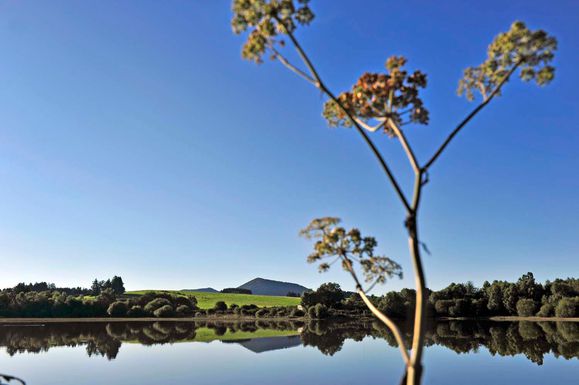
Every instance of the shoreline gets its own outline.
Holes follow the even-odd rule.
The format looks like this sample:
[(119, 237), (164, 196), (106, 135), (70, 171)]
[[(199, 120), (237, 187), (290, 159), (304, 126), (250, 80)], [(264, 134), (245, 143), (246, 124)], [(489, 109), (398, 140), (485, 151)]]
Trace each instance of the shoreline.
[[(115, 318), (102, 317), (90, 318), (0, 318), (0, 326), (10, 326), (10, 324), (21, 325), (32, 325), (52, 323), (78, 323), (145, 322), (193, 322), (200, 321), (204, 322), (221, 321), (233, 322), (238, 321), (268, 321), (303, 322), (311, 319), (303, 317), (296, 318), (282, 317), (265, 317), (261, 318), (255, 317), (223, 316), (213, 317), (181, 317), (159, 318), (152, 317), (134, 318), (123, 317)], [(561, 318), (563, 317), (543, 317), (495, 316), (493, 317), (442, 317), (434, 319), (436, 321), (478, 321), (511, 322), (529, 321), (536, 322), (579, 322), (579, 317)], [(374, 320), (374, 317), (361, 317), (359, 318), (347, 318), (345, 319), (356, 321), (363, 321)], [(328, 318), (313, 321), (340, 321), (346, 318)]]

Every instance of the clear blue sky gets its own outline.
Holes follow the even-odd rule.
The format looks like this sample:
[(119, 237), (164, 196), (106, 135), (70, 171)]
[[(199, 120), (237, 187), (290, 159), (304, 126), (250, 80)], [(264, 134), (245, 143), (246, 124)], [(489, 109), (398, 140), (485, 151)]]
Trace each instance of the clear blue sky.
[[(381, 251), (401, 262), (409, 277), (411, 269), (403, 226), (404, 214), (373, 158), (353, 130), (327, 128), (321, 116), (322, 97), (314, 89), (274, 62), (259, 66), (240, 60), (241, 38), (230, 33), (230, 1), (4, 1), (0, 3), (0, 182), (0, 288), (20, 282), (47, 280), (61, 285), (89, 285), (92, 279), (121, 275), (129, 289), (236, 286), (257, 276), (297, 282), (312, 287), (330, 279), (352, 289), (351, 281), (341, 270), (322, 275), (304, 261), (311, 245), (297, 236), (298, 230), (316, 216), (334, 215), (378, 238)], [(431, 125), (409, 128), (408, 135), (423, 161), (472, 106), (454, 93), (463, 68), (481, 63), (490, 40), (518, 18), (559, 38), (556, 80), (545, 89), (512, 81), (503, 94), (468, 127), (433, 168), (423, 199), (422, 234), (433, 255), (424, 257), (429, 287), (440, 288), (453, 281), (512, 280), (530, 270), (541, 280), (579, 275), (579, 96), (579, 5), (574, 1), (490, 1), (480, 2), (366, 1), (317, 1), (311, 3), (318, 18), (298, 35), (330, 86), (338, 92), (350, 86), (363, 70), (380, 71), (386, 58), (394, 53), (408, 56), (410, 69), (423, 69), (430, 78), (424, 101), (431, 112)], [(410, 170), (397, 143), (380, 135), (376, 139), (408, 189)], [(379, 290), (414, 285), (409, 278)]]

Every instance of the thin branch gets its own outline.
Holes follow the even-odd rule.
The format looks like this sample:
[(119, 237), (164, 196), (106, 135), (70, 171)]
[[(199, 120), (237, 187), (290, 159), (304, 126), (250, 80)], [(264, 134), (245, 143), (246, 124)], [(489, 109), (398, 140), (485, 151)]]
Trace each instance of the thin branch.
[[(315, 80), (315, 85), (339, 106), (348, 117), (358, 132), (363, 138), (366, 143), (374, 154), (395, 190), (399, 198), (405, 207), (408, 213), (412, 211), (409, 203), (398, 182), (379, 151), (371, 139), (364, 131), (361, 125), (359, 125), (355, 118), (342, 104), (338, 99), (324, 84), (312, 63), (293, 34), (286, 28), (286, 32), (304, 63)], [(279, 19), (277, 20), (282, 26), (283, 24)]]
[(373, 133), (380, 129), (380, 128), (384, 126), (385, 122), (383, 122), (375, 126), (372, 126), (368, 124), (362, 120), (358, 118), (354, 118), (357, 123), (368, 131)]
[(280, 53), (272, 46), (270, 46), (270, 48), (274, 53), (275, 58), (279, 60), (282, 64), (295, 73), (314, 85), (317, 86), (315, 80), (302, 70), (298, 68), (294, 65), (286, 58)]
[(403, 132), (395, 123), (392, 119), (387, 119), (387, 124), (394, 132), (400, 141), (405, 151), (413, 169), (416, 175), (420, 173), (420, 167), (413, 151)]
[(503, 85), (507, 82), (510, 77), (514, 72), (520, 65), (524, 60), (524, 59), (517, 62), (509, 71), (497, 86), (486, 99), (473, 110), (466, 118), (461, 121), (458, 125), (451, 133), (423, 168), (423, 170), (427, 170), (437, 159), (445, 149), (451, 141), (469, 121), (489, 103), (498, 93)]
[(365, 293), (369, 293), (379, 282), (380, 280), (378, 277), (373, 283), (364, 290)]

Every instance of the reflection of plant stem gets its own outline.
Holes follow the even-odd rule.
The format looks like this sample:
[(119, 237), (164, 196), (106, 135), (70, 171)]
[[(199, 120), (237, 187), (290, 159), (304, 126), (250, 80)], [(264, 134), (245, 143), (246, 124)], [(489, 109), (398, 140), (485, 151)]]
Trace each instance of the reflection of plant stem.
[(410, 363), (410, 360), (406, 346), (402, 338), (400, 331), (395, 323), (378, 309), (369, 299), (358, 278), (350, 260), (345, 256), (342, 255), (341, 258), (351, 275), (356, 284), (356, 290), (366, 305), (378, 319), (380, 319), (392, 332), (397, 342), (402, 355), (402, 357), (407, 367)]
[(3, 379), (9, 382), (12, 381), (17, 381), (21, 383), (22, 385), (26, 385), (25, 381), (24, 381), (21, 379), (13, 376), (2, 374), (0, 374), (0, 379)]

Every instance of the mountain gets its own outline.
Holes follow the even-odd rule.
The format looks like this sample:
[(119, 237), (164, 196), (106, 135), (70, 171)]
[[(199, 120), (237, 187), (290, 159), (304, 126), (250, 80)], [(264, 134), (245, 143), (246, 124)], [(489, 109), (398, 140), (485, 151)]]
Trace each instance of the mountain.
[(201, 292), (214, 293), (218, 293), (218, 291), (214, 289), (209, 287), (209, 288), (188, 289), (184, 289), (180, 291), (191, 292)]
[(300, 346), (302, 343), (301, 337), (298, 335), (293, 336), (277, 336), (271, 337), (257, 338), (239, 341), (238, 343), (248, 349), (255, 353), (259, 353), (290, 348), (293, 347)]
[(238, 287), (238, 288), (251, 290), (252, 294), (257, 295), (285, 296), (290, 292), (296, 293), (300, 296), (304, 291), (311, 290), (298, 284), (278, 281), (260, 278), (256, 278), (252, 280)]

